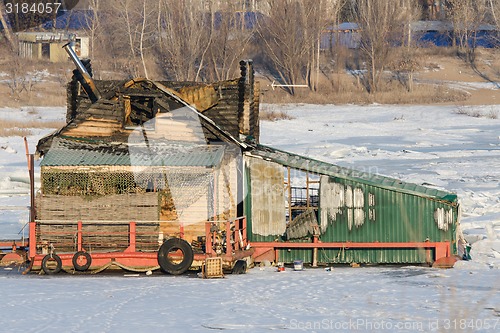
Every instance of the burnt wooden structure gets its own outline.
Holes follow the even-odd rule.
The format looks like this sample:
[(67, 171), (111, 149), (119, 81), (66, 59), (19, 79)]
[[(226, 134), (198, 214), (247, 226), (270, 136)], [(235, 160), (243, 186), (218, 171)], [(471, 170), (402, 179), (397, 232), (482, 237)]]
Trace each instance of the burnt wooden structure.
[[(242, 221), (242, 186), (241, 181), (243, 139), (258, 143), (259, 133), (259, 84), (254, 82), (252, 61), (241, 61), (241, 78), (207, 84), (191, 82), (152, 81), (142, 78), (120, 81), (83, 80), (77, 70), (67, 88), (67, 125), (39, 141), (36, 153), (41, 158), (41, 190), (36, 197), (35, 235), (37, 251), (41, 254), (87, 252), (131, 252), (131, 220), (133, 225), (134, 253), (155, 253), (165, 240), (176, 238), (187, 240), (197, 254), (215, 253), (220, 254), (228, 249), (226, 238), (232, 238), (228, 260), (231, 265), (235, 247), (243, 249)], [(44, 263), (35, 260), (35, 266)]]

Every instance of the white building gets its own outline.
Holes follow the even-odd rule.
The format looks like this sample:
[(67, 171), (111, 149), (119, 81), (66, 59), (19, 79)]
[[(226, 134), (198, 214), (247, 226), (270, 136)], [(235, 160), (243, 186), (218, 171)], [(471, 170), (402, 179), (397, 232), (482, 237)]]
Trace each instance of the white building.
[(68, 42), (73, 42), (75, 51), (80, 58), (87, 58), (89, 55), (89, 38), (75, 35), (70, 33), (36, 32), (21, 32), (17, 34), (19, 45), (19, 56), (26, 58), (32, 59), (47, 60), (51, 62), (59, 62), (66, 61), (68, 58), (66, 51), (61, 47)]

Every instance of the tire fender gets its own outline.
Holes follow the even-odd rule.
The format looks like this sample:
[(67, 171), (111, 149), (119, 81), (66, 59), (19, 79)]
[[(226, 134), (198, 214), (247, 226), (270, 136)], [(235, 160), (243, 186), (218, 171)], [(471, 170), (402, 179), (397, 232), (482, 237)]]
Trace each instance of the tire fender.
[(76, 271), (78, 271), (82, 272), (88, 270), (91, 265), (92, 261), (90, 254), (84, 251), (79, 251), (74, 254), (74, 255), (72, 259), (72, 263)]
[[(158, 254), (158, 263), (162, 271), (174, 275), (179, 275), (185, 273), (191, 266), (194, 259), (194, 255), (193, 250), (190, 244), (186, 241), (182, 239), (178, 238), (172, 238), (167, 240), (163, 243), (159, 249)], [(181, 262), (177, 263), (172, 262), (168, 257), (169, 253), (176, 250), (180, 250), (183, 254), (183, 258)]]
[[(51, 275), (56, 274), (60, 272), (62, 268), (62, 262), (60, 257), (56, 254), (47, 254), (42, 260), (42, 264), (41, 262), (42, 269), (47, 275)], [(57, 266), (53, 268), (48, 265), (50, 261), (55, 261), (56, 265)]]
[(246, 260), (237, 260), (234, 265), (232, 269), (232, 274), (245, 274), (247, 269), (247, 264)]

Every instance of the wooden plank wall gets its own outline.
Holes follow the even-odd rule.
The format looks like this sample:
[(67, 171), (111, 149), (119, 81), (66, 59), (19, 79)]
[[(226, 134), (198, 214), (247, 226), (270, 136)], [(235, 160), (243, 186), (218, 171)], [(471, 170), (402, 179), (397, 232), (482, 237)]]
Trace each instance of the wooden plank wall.
[(37, 196), (37, 220), (43, 220), (87, 221), (157, 221), (159, 217), (158, 193), (142, 193), (140, 194), (131, 193), (127, 194), (120, 194), (92, 197), (53, 195), (41, 194)]

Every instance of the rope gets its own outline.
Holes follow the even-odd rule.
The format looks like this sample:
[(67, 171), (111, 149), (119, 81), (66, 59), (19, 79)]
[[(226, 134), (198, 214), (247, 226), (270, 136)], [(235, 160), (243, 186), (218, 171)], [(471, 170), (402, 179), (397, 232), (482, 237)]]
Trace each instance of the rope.
[(97, 269), (90, 272), (90, 274), (95, 274), (99, 273), (103, 271), (112, 265), (113, 265), (113, 261), (112, 261)]
[(97, 269), (90, 272), (90, 274), (97, 274), (114, 265), (126, 270), (134, 272), (142, 272), (153, 271), (159, 269), (160, 267), (159, 265), (147, 268), (135, 268), (127, 266), (115, 261), (112, 261)]
[(153, 267), (147, 268), (135, 268), (129, 267), (117, 262), (114, 262), (115, 265), (123, 269), (135, 272), (146, 272), (151, 270), (151, 271), (159, 269), (161, 267), (158, 265)]
[(340, 248), (335, 258), (330, 258), (326, 253), (324, 248), (321, 248), (322, 252), (323, 259), (324, 258), (326, 258), (329, 263), (334, 263), (338, 262), (342, 254), (343, 256), (345, 251), (345, 246), (342, 246), (342, 248)]

